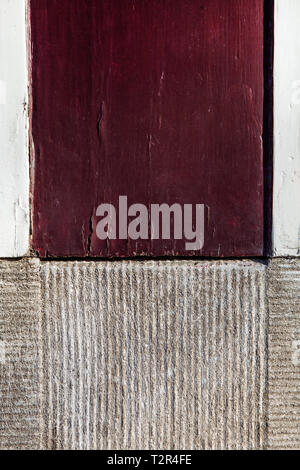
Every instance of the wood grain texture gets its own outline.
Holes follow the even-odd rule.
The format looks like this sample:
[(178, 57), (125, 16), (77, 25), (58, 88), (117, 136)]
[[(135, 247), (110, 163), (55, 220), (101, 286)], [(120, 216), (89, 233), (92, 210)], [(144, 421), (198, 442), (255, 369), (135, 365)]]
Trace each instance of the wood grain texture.
[[(32, 134), (35, 148), (34, 169), (33, 247), (43, 256), (88, 256), (185, 255), (226, 256), (261, 255), (263, 251), (263, 185), (262, 162), (263, 56), (263, 0), (231, 0), (146, 0), (142, 2), (133, 0), (63, 0), (31, 0), (32, 56), (32, 89), (33, 107)], [(204, 249), (200, 252), (187, 252), (182, 240), (120, 240), (100, 241), (96, 236), (96, 207), (102, 203), (113, 203), (117, 208), (119, 195), (127, 195), (129, 204), (174, 203), (202, 203), (207, 206)]]

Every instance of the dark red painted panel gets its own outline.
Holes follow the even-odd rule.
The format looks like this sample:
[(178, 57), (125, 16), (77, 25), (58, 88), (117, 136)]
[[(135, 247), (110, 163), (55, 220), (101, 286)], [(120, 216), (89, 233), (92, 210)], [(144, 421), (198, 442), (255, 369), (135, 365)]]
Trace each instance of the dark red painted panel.
[[(263, 0), (143, 0), (31, 0), (32, 56), (32, 133), (34, 148), (33, 248), (42, 256), (94, 256), (177, 255), (228, 256), (261, 255), (263, 251), (263, 182), (262, 159), (263, 61)], [(119, 195), (128, 195), (128, 204), (142, 203), (148, 206), (155, 203), (205, 204), (205, 242), (202, 251), (185, 251), (185, 240), (98, 240), (95, 228), (100, 219), (96, 215), (96, 209), (100, 203), (113, 203), (117, 209)]]

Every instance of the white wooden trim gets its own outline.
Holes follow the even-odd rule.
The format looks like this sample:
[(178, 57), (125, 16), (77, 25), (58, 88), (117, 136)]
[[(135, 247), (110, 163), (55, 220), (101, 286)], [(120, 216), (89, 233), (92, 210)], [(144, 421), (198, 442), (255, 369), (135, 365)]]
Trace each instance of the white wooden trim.
[(29, 167), (27, 134), (28, 128), (28, 85), (26, 50), (26, 41), (25, 0), (0, 0), (0, 7), (0, 257), (18, 257), (26, 254), (29, 246)]
[(273, 199), (274, 203), (273, 212), (273, 255), (278, 256), (298, 256), (300, 252), (300, 128), (300, 0), (275, 0), (275, 51), (274, 74), (274, 192)]

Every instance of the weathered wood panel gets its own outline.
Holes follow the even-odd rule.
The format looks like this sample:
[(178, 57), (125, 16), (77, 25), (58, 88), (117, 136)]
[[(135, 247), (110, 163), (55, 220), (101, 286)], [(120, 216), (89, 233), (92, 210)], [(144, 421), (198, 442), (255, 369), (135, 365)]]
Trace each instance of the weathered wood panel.
[[(33, 108), (32, 131), (35, 151), (34, 160), (34, 177), (33, 246), (41, 256), (78, 256), (191, 255), (222, 256), (261, 255), (263, 251), (263, 186), (262, 163), (263, 55), (263, 0), (231, 0), (153, 0), (149, 1), (121, 0), (103, 1), (31, 0), (32, 54), (32, 86)], [(96, 207), (102, 203), (112, 203), (117, 208), (119, 195), (127, 195), (129, 204), (142, 203), (148, 207), (152, 203), (206, 204), (205, 242), (202, 251), (185, 251), (185, 240), (99, 240), (96, 235)]]

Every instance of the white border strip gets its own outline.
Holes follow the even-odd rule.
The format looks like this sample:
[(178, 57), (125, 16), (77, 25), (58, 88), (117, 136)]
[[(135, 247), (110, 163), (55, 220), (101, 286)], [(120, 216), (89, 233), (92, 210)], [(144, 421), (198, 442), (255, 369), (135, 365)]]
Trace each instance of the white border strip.
[(278, 256), (299, 256), (300, 252), (300, 116), (300, 0), (275, 0), (275, 46), (274, 79), (274, 186), (273, 235), (273, 255)]
[(28, 131), (28, 82), (26, 52), (26, 25), (25, 0), (0, 0), (0, 257), (16, 257), (25, 255), (29, 247), (29, 164), (27, 135)]

